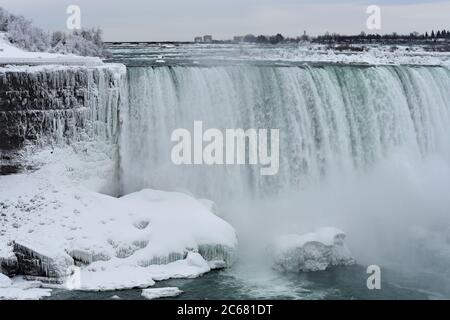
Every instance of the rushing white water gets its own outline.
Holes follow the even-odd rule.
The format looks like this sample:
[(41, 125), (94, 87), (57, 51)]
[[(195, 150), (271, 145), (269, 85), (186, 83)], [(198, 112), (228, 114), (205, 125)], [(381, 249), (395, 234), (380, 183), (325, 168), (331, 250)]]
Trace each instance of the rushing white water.
[[(437, 154), (450, 161), (450, 71), (440, 67), (409, 67), (405, 66), (375, 67), (332, 66), (316, 67), (230, 66), (205, 68), (187, 67), (129, 68), (129, 105), (123, 143), (123, 180), (125, 193), (145, 187), (189, 190), (197, 195), (219, 201), (232, 199), (238, 196), (261, 198), (267, 194), (302, 188), (328, 177), (346, 175), (367, 170), (400, 150), (414, 159)], [(280, 129), (280, 170), (277, 176), (259, 176), (259, 166), (176, 166), (171, 163), (170, 152), (174, 144), (169, 138), (175, 128), (186, 128), (192, 131), (194, 120), (202, 120), (205, 128), (273, 128)]]
[[(448, 191), (450, 187), (450, 71), (442, 67), (408, 66), (316, 66), (286, 67), (241, 65), (208, 67), (137, 67), (128, 69), (129, 109), (122, 112), (121, 169), (122, 192), (130, 192), (145, 187), (185, 191), (216, 201), (227, 220), (238, 229), (242, 243), (259, 246), (263, 245), (275, 234), (308, 232), (318, 227), (332, 225), (347, 231), (349, 244), (359, 262), (371, 264), (402, 264), (405, 270), (429, 271), (437, 266), (448, 266), (446, 239), (450, 225)], [(171, 149), (175, 143), (170, 141), (172, 131), (177, 128), (193, 129), (193, 120), (202, 120), (205, 128), (253, 128), (280, 129), (280, 170), (276, 176), (260, 176), (258, 166), (240, 165), (186, 165), (176, 166), (170, 161)]]

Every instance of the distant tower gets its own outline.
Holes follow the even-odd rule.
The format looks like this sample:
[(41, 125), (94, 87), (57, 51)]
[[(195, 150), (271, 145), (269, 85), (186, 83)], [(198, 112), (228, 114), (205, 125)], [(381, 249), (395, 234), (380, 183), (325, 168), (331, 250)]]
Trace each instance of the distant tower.
[(202, 43), (203, 42), (203, 38), (200, 36), (196, 37), (194, 39), (195, 44), (196, 43)]
[(301, 40), (306, 41), (310, 40), (309, 39), (308, 35), (307, 34), (305, 29), (304, 32), (301, 38)]
[(212, 36), (210, 35), (204, 35), (203, 38), (203, 42), (206, 43), (212, 43)]

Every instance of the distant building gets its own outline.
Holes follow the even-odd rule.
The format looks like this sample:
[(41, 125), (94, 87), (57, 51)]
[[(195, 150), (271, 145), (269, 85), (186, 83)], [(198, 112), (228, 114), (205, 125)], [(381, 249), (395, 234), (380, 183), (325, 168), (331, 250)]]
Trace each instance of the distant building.
[(203, 42), (206, 43), (212, 43), (213, 39), (211, 35), (204, 35), (203, 38)]
[(196, 43), (202, 43), (203, 42), (203, 38), (200, 36), (196, 37), (194, 39), (195, 44)]
[(244, 38), (243, 36), (234, 36), (233, 38), (233, 42), (234, 42), (238, 43), (243, 42)]

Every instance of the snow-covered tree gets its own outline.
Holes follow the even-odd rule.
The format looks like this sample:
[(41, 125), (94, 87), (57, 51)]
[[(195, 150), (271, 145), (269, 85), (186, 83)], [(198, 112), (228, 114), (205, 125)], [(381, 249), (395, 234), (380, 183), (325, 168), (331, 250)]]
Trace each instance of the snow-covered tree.
[(5, 10), (1, 7), (0, 8), (0, 31), (4, 32), (7, 31), (7, 27), (9, 20), (9, 18), (10, 14)]
[(108, 56), (108, 53), (103, 42), (101, 35), (101, 30), (97, 28), (98, 29), (92, 29), (74, 30), (73, 33), (67, 34), (58, 31), (58, 32), (53, 33), (51, 43), (52, 47), (51, 52), (68, 53), (85, 56), (99, 56), (104, 57)]
[(13, 44), (18, 47), (28, 51), (46, 51), (55, 53), (74, 54), (84, 56), (93, 56), (106, 57), (110, 55), (106, 49), (102, 39), (102, 32), (99, 28), (93, 29), (74, 30), (72, 33), (67, 34), (63, 32), (59, 31), (54, 32), (51, 36), (39, 28), (33, 26), (32, 22), (24, 17), (11, 14), (0, 7), (0, 31), (7, 32), (8, 39)]
[(22, 16), (15, 16), (11, 15), (9, 19), (8, 24), (6, 30), (8, 34), (9, 39), (12, 43), (18, 47), (28, 51), (48, 51), (50, 43), (49, 35), (41, 29), (33, 26), (30, 20), (28, 20)]

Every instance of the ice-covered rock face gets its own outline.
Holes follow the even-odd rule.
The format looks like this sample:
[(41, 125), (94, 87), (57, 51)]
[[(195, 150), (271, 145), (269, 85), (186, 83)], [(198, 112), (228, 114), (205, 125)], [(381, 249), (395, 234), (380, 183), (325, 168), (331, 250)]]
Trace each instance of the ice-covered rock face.
[(126, 71), (123, 65), (104, 65), (95, 67), (69, 66), (12, 67), (0, 68), (0, 173), (13, 173), (25, 166), (24, 159), (20, 157), (22, 148), (29, 144), (36, 145), (58, 145), (93, 138), (104, 141), (113, 141), (117, 136), (119, 125), (119, 114), (120, 104), (126, 100)]
[(5, 243), (0, 244), (0, 274), (3, 274), (2, 273), (6, 275), (12, 276), (18, 273), (18, 263), (17, 258), (13, 252), (13, 247), (11, 243), (9, 243), (5, 242)]
[(299, 272), (322, 271), (332, 266), (350, 265), (356, 263), (350, 251), (344, 243), (345, 233), (335, 228), (328, 227), (319, 229), (315, 232), (299, 235), (293, 234), (277, 237), (270, 248), (274, 263), (274, 268), (280, 271), (293, 272)]
[(74, 265), (74, 261), (70, 256), (63, 252), (58, 251), (52, 252), (50, 246), (44, 247), (40, 247), (35, 241), (33, 244), (25, 242), (14, 242), (14, 253), (18, 261), (19, 273), (30, 276), (54, 278), (63, 278), (71, 274), (71, 269), (70, 267)]

